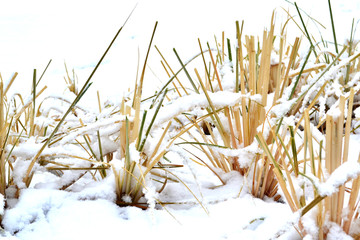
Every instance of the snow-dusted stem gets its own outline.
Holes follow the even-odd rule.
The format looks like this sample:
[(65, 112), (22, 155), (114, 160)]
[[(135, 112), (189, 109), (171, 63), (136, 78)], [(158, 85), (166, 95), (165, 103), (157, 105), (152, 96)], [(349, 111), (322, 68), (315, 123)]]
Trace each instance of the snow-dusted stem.
[(5, 159), (5, 152), (4, 154), (5, 149), (4, 149), (6, 134), (5, 128), (6, 126), (6, 122), (4, 118), (4, 94), (3, 83), (1, 80), (0, 85), (0, 134), (0, 194), (4, 195), (5, 194), (6, 182), (6, 178)]

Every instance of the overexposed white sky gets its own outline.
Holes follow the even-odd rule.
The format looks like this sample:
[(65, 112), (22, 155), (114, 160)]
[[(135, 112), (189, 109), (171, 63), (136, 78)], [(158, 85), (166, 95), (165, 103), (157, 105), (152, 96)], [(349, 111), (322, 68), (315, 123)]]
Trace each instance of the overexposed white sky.
[[(175, 71), (179, 66), (171, 49), (176, 48), (184, 61), (188, 59), (199, 52), (197, 38), (200, 38), (205, 46), (206, 42), (214, 43), (214, 34), (220, 38), (221, 31), (225, 31), (227, 36), (232, 37), (235, 31), (235, 20), (245, 20), (244, 33), (249, 34), (262, 35), (262, 30), (269, 25), (272, 11), (276, 9), (277, 15), (278, 30), (285, 14), (284, 10), (280, 6), (290, 10), (291, 14), (296, 15), (295, 7), (282, 0), (267, 1), (263, 0), (248, 1), (240, 0), (208, 1), (198, 0), (167, 1), (163, 0), (139, 1), (134, 0), (74, 1), (69, 0), (57, 1), (34, 0), (30, 1), (1, 1), (0, 6), (0, 71), (6, 83), (15, 71), (20, 72), (13, 89), (23, 88), (30, 93), (33, 69), (36, 68), (40, 74), (50, 59), (54, 59), (42, 83), (51, 87), (64, 82), (62, 78), (65, 74), (64, 61), (70, 70), (74, 68), (81, 82), (85, 81), (118, 29), (123, 23), (136, 4), (136, 9), (100, 68), (94, 77), (94, 89), (99, 89), (106, 94), (122, 93), (127, 87), (132, 86), (135, 79), (139, 52), (141, 66), (143, 61), (155, 22), (159, 21), (154, 42), (173, 65)], [(349, 37), (352, 18), (359, 16), (360, 6), (360, 1), (350, 0), (336, 1), (332, 0), (332, 4), (338, 38), (340, 43)], [(327, 0), (299, 0), (296, 4), (327, 27), (323, 32), (327, 39), (333, 41)], [(158, 54), (152, 47), (149, 63), (149, 67), (158, 75), (156, 77), (148, 68), (146, 81), (161, 86), (160, 81), (165, 81)], [(299, 35), (300, 31), (292, 24), (291, 29), (291, 35)]]

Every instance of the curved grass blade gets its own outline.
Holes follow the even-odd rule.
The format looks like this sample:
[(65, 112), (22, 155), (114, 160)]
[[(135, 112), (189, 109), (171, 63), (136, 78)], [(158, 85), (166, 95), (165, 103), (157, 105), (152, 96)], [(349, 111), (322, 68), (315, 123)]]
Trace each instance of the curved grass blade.
[(30, 163), (23, 180), (28, 188), (29, 184), (30, 185), (32, 175), (31, 173), (34, 166), (37, 160), (40, 156), (41, 154), (48, 145), (53, 137), (59, 129), (62, 124), (67, 116), (82, 97), (91, 85), (91, 83), (90, 82), (94, 74), (100, 65), (110, 49), (113, 44), (124, 27), (135, 9), (136, 8), (134, 8), (116, 34), (109, 45), (97, 64), (94, 69), (85, 83), (77, 96), (66, 112), (53, 131), (50, 135), (48, 139), (43, 145), (35, 156)]

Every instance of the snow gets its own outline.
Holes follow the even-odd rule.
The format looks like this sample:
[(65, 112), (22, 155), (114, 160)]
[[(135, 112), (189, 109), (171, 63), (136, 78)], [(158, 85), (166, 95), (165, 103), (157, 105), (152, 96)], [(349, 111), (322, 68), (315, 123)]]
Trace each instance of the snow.
[[(234, 39), (234, 20), (245, 20), (245, 33), (259, 35), (268, 25), (272, 10), (279, 5), (294, 8), (283, 1), (242, 1), (228, 0), (220, 3), (214, 0), (173, 2), (156, 0), (139, 2), (132, 16), (93, 79), (94, 84), (77, 107), (79, 116), (86, 126), (78, 128), (78, 118), (69, 116), (64, 124), (68, 134), (64, 136), (50, 148), (46, 148), (40, 155), (51, 162), (45, 166), (36, 163), (33, 169), (34, 175), (30, 187), (26, 187), (23, 178), (31, 161), (43, 145), (46, 137), (23, 137), (11, 153), (18, 157), (13, 165), (14, 182), (20, 189), (7, 188), (7, 200), (0, 194), (0, 214), (3, 218), (0, 239), (42, 240), (73, 239), (206, 239), (210, 240), (233, 239), (302, 239), (295, 228), (300, 218), (300, 212), (293, 213), (287, 204), (269, 199), (259, 199), (252, 196), (249, 179), (236, 172), (225, 173), (218, 169), (209, 169), (190, 160), (190, 155), (177, 146), (162, 145), (169, 153), (167, 157), (185, 167), (172, 170), (173, 178), (181, 180), (181, 184), (169, 180), (162, 192), (157, 193), (160, 184), (152, 180), (153, 176), (147, 175), (142, 190), (149, 207), (146, 211), (136, 207), (117, 207), (114, 174), (101, 179), (83, 171), (63, 171), (61, 178), (45, 169), (53, 165), (50, 160), (56, 157), (57, 163), (72, 167), (88, 167), (92, 164), (103, 164), (80, 160), (74, 157), (89, 157), (74, 143), (76, 138), (85, 134), (96, 136), (98, 130), (101, 138), (104, 154), (115, 152), (111, 165), (116, 171), (123, 172), (123, 163), (119, 157), (118, 132), (126, 118), (113, 113), (122, 98), (133, 94), (128, 88), (133, 88), (139, 59), (141, 69), (154, 22), (159, 20), (159, 27), (155, 36), (155, 43), (177, 71), (179, 67), (171, 49), (176, 47), (185, 62), (200, 51), (195, 39), (210, 40), (224, 30), (227, 37)], [(35, 124), (50, 127), (56, 125), (55, 119), (64, 113), (75, 96), (68, 90), (63, 90), (65, 85), (62, 79), (65, 74), (64, 62), (75, 72), (80, 83), (85, 82), (116, 31), (124, 21), (137, 2), (133, 1), (74, 1), (66, 0), (56, 3), (40, 0), (1, 3), (2, 13), (0, 17), (0, 62), (2, 78), (7, 86), (13, 73), (19, 70), (19, 75), (7, 95), (17, 99), (19, 92), (24, 98), (24, 105), (32, 103), (31, 85), (33, 68), (37, 68), (39, 74), (49, 59), (54, 59), (41, 84), (46, 84), (50, 93), (41, 99), (45, 101), (38, 109), (47, 117), (35, 117)], [(349, 161), (342, 165), (323, 182), (313, 180), (320, 196), (329, 196), (338, 191), (339, 186), (360, 175), (360, 165), (357, 161), (359, 153), (360, 136), (351, 135)], [(184, 112), (201, 113), (210, 105), (204, 93), (192, 94), (166, 102), (156, 117), (154, 128), (161, 128), (164, 123)], [(231, 63), (227, 62), (219, 69), (225, 91), (208, 92), (213, 105), (217, 109), (238, 104), (244, 99), (261, 103), (261, 95), (233, 93), (235, 76)], [(335, 22), (338, 36), (349, 36), (350, 29), (344, 29), (360, 11), (360, 2), (349, 1), (333, 2), (333, 15), (342, 20)], [(157, 52), (152, 48), (145, 78), (144, 97), (152, 94), (169, 79), (160, 66)], [(241, 167), (250, 167), (254, 157), (263, 154), (255, 140), (251, 145), (237, 149), (210, 147), (217, 154), (241, 159)], [(318, 79), (319, 75), (310, 76), (309, 84), (301, 89), (304, 93), (312, 83), (316, 85), (306, 94), (301, 112), (322, 84), (338, 77), (339, 69), (348, 63), (351, 57), (341, 59), (340, 63), (330, 69), (329, 73)], [(279, 119), (284, 117), (284, 124), (295, 126), (295, 117), (286, 115), (297, 100), (287, 101), (292, 88), (287, 88), (284, 97), (270, 111)], [(325, 116), (325, 105), (332, 106), (328, 112), (338, 117), (337, 99), (329, 97), (343, 94), (336, 82), (332, 88), (327, 88), (325, 96), (320, 98), (320, 118)], [(317, 1), (304, 0), (298, 2), (299, 6), (330, 26), (326, 11), (311, 10), (325, 8)], [(316, 211), (311, 211), (301, 220), (308, 234), (303, 239), (314, 239), (318, 232), (315, 221)], [(335, 223), (327, 223), (329, 231), (326, 239), (352, 239)], [(145, 152), (150, 153), (154, 148), (158, 135), (156, 130), (149, 136)], [(130, 160), (140, 163), (141, 157), (134, 143), (130, 143)], [(95, 89), (99, 89), (104, 105), (110, 105), (99, 114)], [(308, 180), (299, 178), (295, 181), (297, 193), (302, 194), (299, 189)], [(360, 77), (358, 72), (347, 85), (357, 87)], [(149, 126), (156, 109), (152, 109), (148, 113), (145, 129)], [(91, 143), (95, 156), (99, 156), (98, 143), (96, 139)], [(278, 64), (279, 57), (274, 51), (271, 55), (271, 64)], [(312, 130), (316, 140), (323, 140), (324, 136), (318, 131)], [(278, 7), (276, 20), (281, 22), (283, 13)], [(360, 118), (360, 107), (354, 111), (357, 122)], [(131, 195), (124, 195), (122, 201), (132, 202)], [(212, 170), (216, 172), (226, 184), (222, 185)], [(299, 35), (298, 31), (289, 30), (289, 36)], [(15, 114), (15, 106), (10, 106), (9, 115)], [(327, 31), (323, 38), (331, 39), (331, 31)], [(137, 169), (133, 174), (138, 177), (141, 171)], [(354, 223), (353, 232), (359, 231)], [(126, 116), (131, 123), (134, 117)], [(5, 146), (8, 153), (12, 146)], [(67, 185), (66, 190), (57, 190)], [(17, 112), (24, 106), (18, 105)]]
[(327, 236), (327, 239), (332, 240), (340, 239), (349, 240), (353, 239), (353, 238), (344, 233), (341, 228), (337, 225), (334, 224), (330, 229), (330, 230)]
[(334, 171), (328, 179), (327, 179), (325, 183), (321, 183), (317, 188), (320, 196), (330, 196), (334, 193), (337, 192), (339, 187), (351, 179), (355, 179), (360, 173), (360, 164), (356, 162), (349, 161), (344, 163)]
[[(192, 94), (177, 99), (166, 104), (158, 114), (156, 118), (156, 126), (163, 123), (184, 112), (187, 112), (195, 109), (196, 108), (206, 108), (210, 107), (209, 103), (205, 94)], [(213, 105), (216, 109), (220, 109), (226, 106), (233, 106), (238, 103), (244, 98), (250, 100), (260, 103), (261, 101), (261, 96), (257, 94), (253, 95), (248, 94), (244, 95), (240, 93), (236, 93), (227, 91), (220, 91), (215, 93), (207, 92), (210, 98)], [(155, 111), (154, 109), (148, 116), (153, 116)], [(148, 117), (148, 122), (151, 121), (152, 117)]]
[[(272, 202), (266, 202), (253, 198), (250, 194), (245, 194), (240, 198), (233, 198), (228, 195), (226, 199), (219, 199), (216, 204), (204, 203), (209, 211), (209, 216), (200, 206), (192, 206), (186, 210), (173, 208), (166, 205), (167, 211), (157, 209), (143, 210), (131, 207), (119, 208), (112, 201), (113, 195), (111, 189), (104, 189), (104, 183), (91, 190), (87, 188), (77, 193), (71, 193), (57, 190), (37, 189), (28, 189), (22, 190), (20, 198), (15, 207), (7, 211), (4, 217), (3, 224), (10, 233), (18, 232), (16, 236), (20, 239), (96, 239), (100, 238), (109, 239), (118, 239), (120, 233), (123, 238), (134, 238), (166, 239), (170, 236), (175, 239), (191, 239), (195, 238), (218, 239), (234, 239), (238, 238), (253, 239), (269, 239), (277, 234), (278, 229), (285, 227), (286, 235), (297, 238), (291, 226), (286, 222), (291, 221), (292, 214), (283, 204)], [(227, 181), (233, 188), (238, 176), (233, 176)], [(229, 186), (224, 186), (225, 190), (221, 188), (222, 196), (226, 198)], [(204, 197), (210, 197), (215, 194), (207, 193)]]

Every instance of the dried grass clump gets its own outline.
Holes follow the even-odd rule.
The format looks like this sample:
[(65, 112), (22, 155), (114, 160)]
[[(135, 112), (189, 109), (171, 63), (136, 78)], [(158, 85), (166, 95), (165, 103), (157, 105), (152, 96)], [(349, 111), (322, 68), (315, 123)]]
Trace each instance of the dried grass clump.
[[(91, 85), (91, 79), (125, 24), (118, 31), (86, 82), (79, 91), (75, 85), (75, 79), (65, 78), (70, 91), (74, 96), (72, 101), (66, 97), (52, 96), (47, 97), (41, 102), (36, 101), (37, 97), (44, 91), (46, 87), (37, 92), (37, 87), (51, 61), (50, 61), (41, 77), (38, 80), (34, 69), (33, 85), (30, 98), (25, 102), (20, 94), (14, 96), (6, 106), (5, 101), (5, 95), (16, 75), (2, 93), (2, 102), (3, 116), (2, 120), (4, 136), (2, 143), (8, 146), (1, 151), (4, 158), (5, 149), (9, 167), (3, 168), (9, 171), (9, 181), (18, 191), (13, 197), (18, 197), (19, 190), (31, 186), (34, 175), (46, 171), (54, 175), (57, 188), (65, 190), (89, 172), (95, 180), (98, 172), (102, 178), (106, 178), (106, 171), (110, 166), (108, 162), (112, 159), (112, 152), (102, 152), (101, 139), (99, 129), (115, 123), (119, 120), (111, 118), (106, 121), (94, 122), (95, 116), (89, 110), (76, 106)], [(51, 100), (55, 101), (57, 108), (47, 103)], [(94, 143), (98, 144), (98, 149), (94, 150)], [(32, 151), (23, 151), (24, 147)], [(111, 132), (107, 137), (111, 138)], [(6, 187), (3, 185), (3, 193)], [(107, 159), (106, 163), (103, 158)]]
[[(204, 51), (199, 39), (200, 54), (195, 57), (202, 58), (204, 73), (203, 77), (196, 67), (194, 71), (197, 82), (188, 72), (186, 64), (183, 63), (175, 49), (174, 50), (194, 93), (190, 94), (185, 86), (187, 81), (181, 81), (171, 68), (162, 55), (165, 65), (162, 61), (165, 70), (174, 74), (168, 82), (173, 82), (178, 99), (186, 95), (201, 94), (207, 99), (207, 105), (200, 108), (191, 109), (177, 118), (180, 124), (193, 123), (193, 130), (187, 131), (187, 136), (182, 144), (193, 146), (196, 150), (185, 147), (183, 148), (193, 155), (195, 161), (199, 161), (208, 167), (214, 172), (213, 168), (218, 168), (226, 172), (236, 170), (251, 180), (251, 191), (254, 196), (261, 198), (265, 196), (273, 197), (277, 200), (281, 197), (277, 193), (277, 181), (272, 171), (274, 167), (266, 156), (261, 156), (256, 150), (255, 136), (260, 132), (269, 130), (278, 131), (281, 124), (281, 118), (291, 111), (295, 106), (283, 111), (283, 115), (277, 116), (278, 112), (271, 110), (284, 99), (290, 100), (298, 96), (296, 90), (307, 82), (304, 76), (321, 71), (327, 65), (319, 64), (306, 69), (304, 64), (300, 65), (302, 59), (298, 57), (300, 42), (298, 37), (293, 44), (286, 45), (286, 26), (288, 21), (284, 24), (278, 37), (274, 33), (275, 24), (273, 14), (269, 30), (263, 32), (262, 41), (256, 41), (254, 36), (243, 36), (243, 27), (236, 23), (237, 35), (236, 47), (234, 51), (228, 38), (227, 42), (223, 33), (220, 45), (215, 37), (216, 47), (212, 49), (207, 42), (207, 49)], [(216, 97), (221, 93), (230, 95), (235, 93), (238, 98), (232, 105), (221, 105)], [(270, 143), (273, 137), (269, 136), (264, 140)], [(247, 156), (248, 161), (242, 161), (241, 156)], [(180, 84), (181, 88), (174, 83), (175, 78)], [(221, 176), (217, 175), (223, 183)], [(274, 44), (279, 44), (277, 48)]]
[[(325, 240), (332, 222), (342, 227), (345, 233), (351, 234), (350, 227), (358, 217), (357, 213), (358, 204), (357, 200), (359, 191), (358, 180), (358, 167), (357, 159), (348, 160), (350, 133), (355, 131), (353, 117), (357, 106), (354, 102), (354, 97), (359, 91), (358, 76), (359, 54), (356, 50), (356, 46), (352, 37), (353, 33), (353, 26), (349, 42), (339, 51), (336, 42), (336, 36), (334, 28), (335, 52), (317, 52), (303, 22), (299, 9), (295, 3), (307, 37), (311, 46), (302, 67), (295, 80), (289, 86), (280, 99), (279, 105), (274, 107), (274, 113), (281, 107), (285, 107), (286, 100), (293, 100), (290, 107), (281, 114), (275, 114), (278, 120), (276, 130), (270, 129), (271, 143), (260, 132), (256, 137), (266, 157), (272, 161), (274, 174), (289, 206), (295, 212), (300, 211), (302, 220), (307, 212), (313, 209), (317, 212), (316, 219), (319, 230), (318, 235), (313, 237)], [(313, 53), (315, 57), (314, 64), (320, 67), (313, 73), (302, 75), (305, 71), (305, 66)], [(298, 227), (299, 232), (303, 237), (308, 233), (300, 221)], [(284, 117), (290, 122), (290, 126), (282, 125)], [(320, 138), (322, 132), (326, 137)], [(324, 47), (328, 47), (323, 40)], [(348, 56), (343, 57), (347, 51)], [(321, 59), (325, 62), (319, 63)]]
[[(300, 18), (305, 38), (310, 42), (310, 48), (302, 59), (299, 54), (301, 39), (296, 37), (293, 44), (286, 44), (286, 26), (290, 20), (295, 21), (291, 14), (277, 37), (274, 32), (274, 18), (272, 18), (269, 30), (264, 32), (261, 45), (253, 36), (243, 36), (242, 28), (237, 22), (237, 43), (234, 52), (229, 39), (222, 35), (221, 43), (216, 42), (215, 48), (211, 48), (208, 42), (205, 51), (199, 39), (200, 54), (194, 58), (201, 58), (203, 71), (194, 68), (194, 77), (188, 70), (190, 61), (184, 64), (176, 50), (174, 51), (182, 68), (175, 74), (159, 50), (162, 60), (162, 64), (170, 79), (167, 85), (173, 83), (176, 100), (193, 96), (201, 96), (206, 100), (206, 104), (193, 105), (185, 110), (175, 119), (180, 126), (191, 125), (179, 144), (182, 148), (193, 156), (193, 161), (208, 167), (225, 184), (216, 168), (226, 172), (235, 170), (248, 177), (252, 194), (258, 198), (271, 197), (279, 201), (278, 187), (280, 187), (289, 206), (295, 212), (301, 210), (303, 215), (315, 206), (319, 209), (318, 220), (320, 232), (318, 238), (326, 238), (328, 224), (325, 220), (325, 215), (330, 214), (329, 221), (337, 223), (348, 233), (357, 209), (358, 182), (354, 180), (349, 205), (351, 209), (344, 218), (345, 183), (354, 176), (350, 176), (334, 188), (339, 190), (338, 195), (326, 194), (317, 190), (318, 182), (326, 182), (336, 169), (346, 168), (350, 132), (356, 131), (357, 122), (352, 120), (356, 113), (359, 75), (359, 56), (353, 36), (354, 28), (352, 27), (350, 39), (340, 52), (338, 48), (334, 27), (335, 51), (322, 51), (320, 44), (313, 45), (314, 37), (310, 36), (299, 9), (295, 3)], [(238, 99), (230, 104), (219, 104), (218, 96), (237, 94)], [(323, 144), (324, 140), (312, 135), (326, 133), (325, 150)], [(298, 228), (300, 233), (304, 235), (306, 231), (300, 223)], [(180, 80), (179, 71), (185, 71), (185, 80)], [(328, 43), (322, 39), (321, 44), (328, 49)], [(299, 178), (308, 183), (298, 185)], [(263, 152), (257, 151), (258, 143)], [(335, 118), (334, 111), (339, 113)]]
[[(140, 80), (136, 83), (133, 98), (124, 98), (119, 105), (113, 104), (102, 106), (98, 92), (99, 113), (76, 105), (91, 86), (91, 79), (122, 29), (121, 27), (110, 44), (86, 82), (81, 89), (77, 89), (75, 71), (71, 79), (65, 65), (67, 75), (65, 79), (67, 86), (66, 94), (62, 96), (46, 96), (41, 102), (36, 100), (46, 87), (37, 92), (37, 86), (43, 75), (38, 80), (34, 69), (33, 86), (31, 94), (26, 103), (20, 94), (15, 95), (11, 100), (7, 101), (6, 94), (12, 82), (16, 77), (16, 73), (7, 87), (1, 79), (0, 90), (2, 102), (0, 102), (0, 126), (2, 130), (0, 141), (2, 147), (0, 167), (0, 193), (4, 195), (9, 187), (17, 189), (9, 198), (19, 198), (20, 190), (34, 186), (41, 187), (43, 183), (33, 179), (46, 173), (49, 178), (46, 184), (50, 184), (55, 189), (71, 191), (71, 187), (82, 179), (87, 178), (82, 182), (97, 181), (110, 177), (114, 177), (116, 187), (115, 191), (117, 196), (116, 203), (121, 206), (136, 206), (142, 208), (146, 208), (160, 202), (156, 198), (156, 194), (164, 189), (168, 181), (178, 182), (176, 175), (172, 174), (169, 169), (183, 166), (178, 164), (168, 163), (165, 156), (169, 151), (175, 140), (188, 130), (180, 128), (178, 135), (170, 137), (167, 135), (173, 121), (167, 121), (165, 126), (155, 121), (168, 92), (166, 88), (153, 99), (150, 108), (145, 110), (142, 103), (142, 91), (147, 61), (157, 25), (156, 23), (149, 46)], [(23, 151), (29, 148), (33, 151)]]
[[(41, 103), (37, 97), (46, 89), (37, 90), (39, 81), (34, 70), (32, 93), (26, 102), (19, 93), (9, 100), (6, 95), (16, 76), (5, 87), (0, 75), (0, 194), (5, 195), (7, 188), (25, 189), (32, 186), (34, 177), (45, 172), (51, 174), (54, 185), (61, 190), (67, 190), (85, 176), (92, 181), (113, 178), (115, 182), (116, 202), (119, 206), (135, 206), (145, 209), (162, 203), (156, 196), (164, 190), (169, 181), (181, 183), (191, 191), (169, 168), (183, 167), (170, 161), (166, 155), (171, 152), (188, 157), (196, 163), (206, 167), (224, 184), (222, 173), (236, 171), (243, 175), (250, 193), (257, 198), (272, 198), (276, 201), (285, 201), (294, 213), (300, 212), (300, 220), (296, 228), (303, 238), (310, 231), (301, 223), (313, 211), (319, 231), (315, 238), (326, 239), (331, 224), (337, 224), (348, 234), (352, 234), (351, 227), (355, 221), (359, 221), (358, 202), (360, 184), (358, 159), (349, 159), (349, 144), (351, 131), (356, 133), (359, 122), (360, 62), (352, 27), (350, 39), (340, 52), (333, 26), (335, 52), (322, 51), (321, 44), (313, 44), (315, 38), (309, 35), (299, 9), (295, 3), (305, 38), (310, 42), (310, 47), (305, 57), (300, 57), (299, 51), (302, 38), (295, 38), (294, 43), (288, 43), (286, 31), (289, 21), (296, 21), (290, 14), (279, 33), (275, 33), (275, 18), (273, 13), (269, 27), (260, 38), (243, 34), (243, 26), (236, 22), (236, 42), (234, 47), (223, 32), (220, 43), (216, 37), (213, 49), (208, 42), (205, 47), (198, 39), (200, 54), (184, 63), (174, 48), (174, 52), (181, 66), (180, 70), (175, 72), (157, 47), (155, 47), (162, 59), (161, 63), (170, 79), (161, 89), (148, 99), (142, 99), (142, 93), (146, 66), (157, 25), (155, 25), (140, 78), (136, 83), (132, 98), (123, 98), (120, 104), (110, 104), (102, 106), (98, 92), (99, 114), (76, 105), (90, 87), (92, 77), (123, 27), (121, 27), (82, 88), (78, 89), (75, 75), (71, 78), (67, 70), (65, 80), (72, 101), (64, 97), (46, 97)], [(61, 102), (64, 108), (53, 108), (46, 103), (51, 100)], [(26, 144), (36, 151), (23, 153), (19, 149)], [(194, 63), (199, 63), (192, 73), (187, 70)], [(329, 47), (322, 38), (322, 47)], [(46, 123), (39, 119), (49, 119)]]
[[(355, 90), (351, 89), (349, 98), (340, 97), (340, 106), (332, 113), (328, 113), (326, 117), (326, 122), (327, 130), (325, 139), (322, 139), (313, 135), (315, 128), (310, 122), (309, 113), (307, 109), (304, 114), (302, 125), (304, 129), (294, 131), (292, 126), (289, 126), (283, 134), (272, 133), (275, 142), (268, 146), (266, 143), (262, 134), (256, 136), (266, 156), (274, 162), (274, 172), (287, 202), (294, 213), (300, 211), (302, 216), (312, 209), (317, 209), (317, 222), (319, 229), (318, 239), (325, 239), (329, 226), (329, 222), (334, 222), (341, 226), (346, 233), (349, 234), (351, 224), (358, 216), (355, 214), (358, 207), (357, 198), (359, 190), (358, 182), (359, 166), (357, 162), (352, 159), (348, 163), (349, 143), (352, 107), (353, 103), (354, 91)], [(308, 234), (300, 221), (299, 230), (304, 235)], [(345, 186), (348, 181), (352, 181), (351, 187)], [(346, 101), (348, 102), (346, 111)], [(347, 115), (346, 122), (344, 116)], [(296, 133), (300, 137), (295, 137)], [(296, 189), (301, 189), (301, 193)], [(322, 143), (325, 140), (325, 146)], [(345, 124), (345, 133), (343, 133), (344, 129)]]
[(41, 77), (37, 79), (36, 74), (36, 70), (34, 70), (33, 81), (33, 85), (29, 96), (25, 99), (20, 93), (16, 93), (9, 97), (8, 92), (11, 86), (16, 79), (18, 74), (15, 72), (9, 82), (5, 84), (1, 76), (0, 77), (0, 93), (1, 97), (0, 104), (0, 144), (1, 148), (0, 155), (0, 193), (6, 198), (6, 188), (16, 185), (15, 180), (16, 177), (13, 172), (17, 161), (17, 156), (12, 154), (16, 146), (27, 139), (40, 135), (43, 135), (45, 131), (45, 127), (34, 121), (40, 114), (40, 106), (37, 102), (38, 97), (43, 93), (47, 86), (45, 86), (37, 92), (37, 86), (39, 83), (46, 70), (46, 68)]

